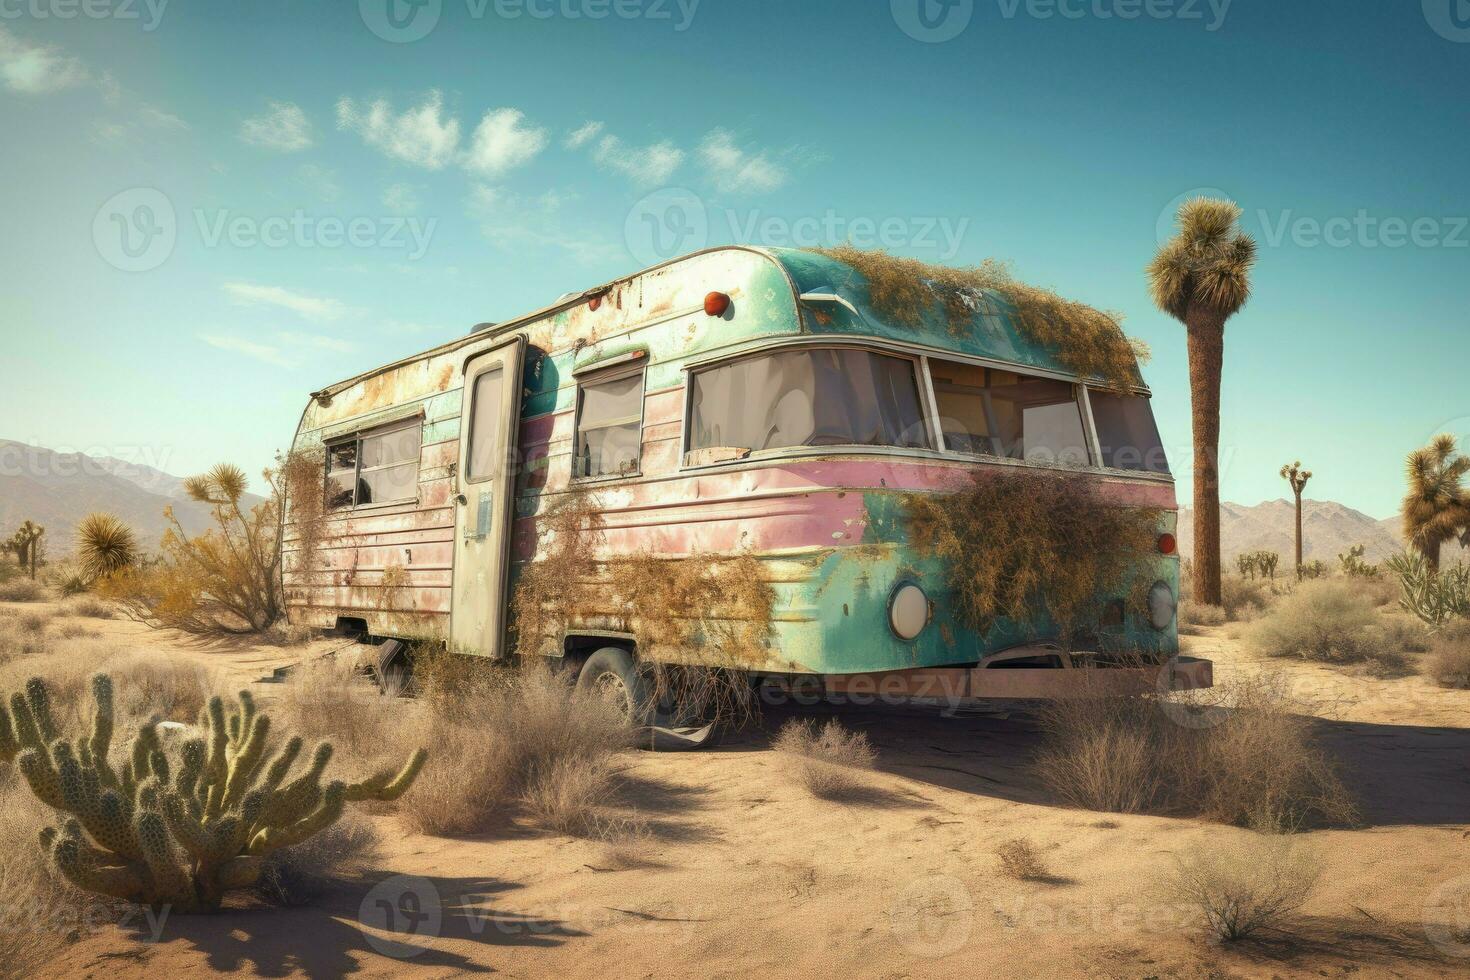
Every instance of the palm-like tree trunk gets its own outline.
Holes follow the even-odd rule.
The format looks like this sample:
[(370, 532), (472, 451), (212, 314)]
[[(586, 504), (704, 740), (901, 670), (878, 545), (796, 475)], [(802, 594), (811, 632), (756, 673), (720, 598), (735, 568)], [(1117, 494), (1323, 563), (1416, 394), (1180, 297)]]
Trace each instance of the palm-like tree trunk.
[(1220, 390), (1223, 361), (1224, 318), (1193, 308), (1186, 317), (1194, 451), (1193, 503), (1194, 517), (1193, 595), (1195, 603), (1221, 605), (1221, 567), (1218, 452), (1220, 422)]
[(1294, 489), (1295, 503), (1295, 556), (1296, 576), (1299, 582), (1302, 578), (1303, 556), (1302, 493), (1300, 489)]

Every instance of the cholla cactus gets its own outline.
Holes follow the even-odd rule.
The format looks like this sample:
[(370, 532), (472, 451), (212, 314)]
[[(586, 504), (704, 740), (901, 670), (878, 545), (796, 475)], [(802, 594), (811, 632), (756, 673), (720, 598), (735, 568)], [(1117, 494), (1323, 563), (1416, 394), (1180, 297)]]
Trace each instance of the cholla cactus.
[(1407, 551), (1386, 560), (1385, 564), (1398, 577), (1401, 590), (1400, 606), (1415, 615), (1435, 632), (1457, 617), (1470, 616), (1470, 567), (1462, 564), (1442, 571), (1437, 570), (1421, 552)]
[(320, 781), (334, 751), (329, 743), (318, 744), (305, 768), (288, 781), (304, 743), (294, 735), (268, 760), (269, 717), (259, 713), (248, 691), (229, 712), (221, 698), (213, 697), (199, 720), (204, 736), (183, 741), (175, 757), (165, 751), (155, 721), (142, 726), (125, 757), (111, 759), (114, 720), (112, 679), (100, 673), (92, 679), (94, 709), (89, 733), (70, 742), (58, 735), (45, 682), (35, 677), (0, 710), (0, 763), (14, 760), (37, 798), (66, 816), (59, 829), (47, 826), (39, 838), (58, 871), (79, 889), (183, 913), (217, 910), (225, 892), (257, 883), (267, 854), (303, 841), (337, 821), (349, 801), (396, 799), (413, 783), (427, 755), (417, 750), (399, 772), (385, 771), (356, 784)]
[(1342, 571), (1348, 578), (1377, 578), (1380, 572), (1379, 565), (1368, 563), (1364, 560), (1365, 547), (1362, 543), (1353, 546), (1345, 553), (1339, 553), (1338, 557)]

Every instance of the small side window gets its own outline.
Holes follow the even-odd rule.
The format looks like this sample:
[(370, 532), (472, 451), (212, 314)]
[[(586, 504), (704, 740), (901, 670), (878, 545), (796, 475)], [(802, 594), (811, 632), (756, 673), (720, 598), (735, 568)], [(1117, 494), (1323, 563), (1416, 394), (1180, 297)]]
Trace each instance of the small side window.
[(423, 424), (417, 420), (410, 425), (401, 425), (362, 434), (327, 447), (326, 476), (329, 506), (336, 508), (412, 501), (416, 499)]
[(577, 417), (573, 476), (584, 477), (625, 475), (637, 472), (639, 464), (644, 387), (644, 374), (640, 372), (586, 382), (580, 386)]

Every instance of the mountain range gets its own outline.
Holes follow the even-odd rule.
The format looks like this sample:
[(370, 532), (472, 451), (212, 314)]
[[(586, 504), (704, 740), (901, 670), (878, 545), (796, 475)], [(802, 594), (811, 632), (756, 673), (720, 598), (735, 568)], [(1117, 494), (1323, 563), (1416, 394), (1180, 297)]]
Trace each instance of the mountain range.
[[(1305, 561), (1319, 560), (1334, 564), (1338, 555), (1359, 544), (1365, 545), (1365, 560), (1375, 563), (1404, 549), (1400, 517), (1377, 519), (1337, 502), (1303, 499), (1303, 548)], [(1275, 551), (1282, 556), (1283, 563), (1290, 563), (1294, 550), (1295, 506), (1290, 500), (1278, 499), (1250, 506), (1226, 502), (1221, 503), (1221, 546), (1223, 563), (1230, 569), (1239, 554), (1259, 550)], [(1193, 555), (1193, 508), (1181, 507), (1177, 537), (1180, 553), (1186, 556)], [(1452, 542), (1442, 551), (1442, 560), (1449, 563), (1470, 556)]]
[[(48, 557), (55, 559), (72, 552), (74, 530), (78, 522), (92, 512), (103, 511), (115, 515), (134, 529), (139, 544), (147, 550), (155, 549), (167, 525), (163, 510), (170, 506), (187, 533), (199, 533), (211, 525), (211, 506), (193, 501), (183, 492), (183, 479), (152, 467), (107, 456), (55, 452), (41, 447), (0, 439), (0, 541), (7, 538), (26, 519), (47, 528), (43, 541)], [(247, 509), (262, 501), (260, 497), (249, 494), (243, 502)]]

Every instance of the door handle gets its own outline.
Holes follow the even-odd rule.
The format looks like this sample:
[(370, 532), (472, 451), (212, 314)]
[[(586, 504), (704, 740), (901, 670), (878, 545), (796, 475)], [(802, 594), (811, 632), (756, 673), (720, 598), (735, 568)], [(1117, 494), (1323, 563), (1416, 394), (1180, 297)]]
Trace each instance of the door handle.
[(468, 502), (468, 498), (464, 493), (460, 492), (455, 494), (454, 499), (455, 503), (460, 506), (465, 506)]

